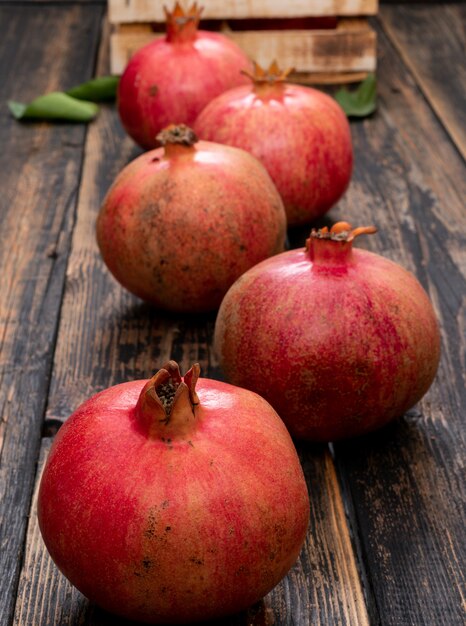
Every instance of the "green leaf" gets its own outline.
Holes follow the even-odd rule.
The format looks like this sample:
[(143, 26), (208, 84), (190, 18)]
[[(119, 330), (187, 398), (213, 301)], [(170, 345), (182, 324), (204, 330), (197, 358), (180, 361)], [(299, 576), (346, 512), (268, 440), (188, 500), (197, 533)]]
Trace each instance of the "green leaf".
[(345, 88), (340, 89), (335, 95), (335, 98), (345, 112), (348, 117), (365, 117), (371, 115), (376, 109), (376, 79), (374, 74), (369, 74), (364, 81), (360, 84), (356, 90), (350, 91)]
[(96, 104), (76, 99), (62, 92), (54, 92), (38, 97), (27, 105), (13, 101), (7, 102), (10, 110), (16, 119), (23, 120), (30, 119), (53, 120), (59, 120), (81, 122), (86, 122), (92, 120), (97, 114), (99, 109)]
[(8, 106), (11, 112), (16, 119), (21, 119), (27, 107), (27, 105), (16, 101), (8, 101)]
[(96, 102), (109, 101), (114, 101), (116, 98), (117, 89), (119, 81), (119, 76), (105, 76), (97, 78), (76, 86), (68, 90), (66, 93), (71, 96), (80, 100), (84, 100)]

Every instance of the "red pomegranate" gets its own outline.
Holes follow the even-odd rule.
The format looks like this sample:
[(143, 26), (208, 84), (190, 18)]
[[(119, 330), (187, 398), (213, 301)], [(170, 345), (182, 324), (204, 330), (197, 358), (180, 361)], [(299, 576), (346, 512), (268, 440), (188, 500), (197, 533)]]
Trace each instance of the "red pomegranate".
[(182, 125), (171, 127), (158, 136), (164, 147), (141, 155), (120, 173), (104, 200), (97, 222), (97, 239), (104, 261), (120, 283), (136, 295), (160, 308), (177, 311), (205, 311), (217, 308), (227, 290), (240, 275), (259, 261), (283, 250), (285, 237), (286, 219), (281, 199), (265, 169), (255, 158), (242, 150), (208, 142), (198, 142), (192, 130)]
[(425, 292), (414, 276), (393, 262), (371, 252), (352, 249), (353, 240), (358, 234), (376, 232), (372, 227), (352, 230), (349, 224), (342, 222), (330, 229), (313, 230), (306, 248), (286, 252), (261, 263), (244, 274), (229, 290), (219, 310), (215, 333), (215, 342), (224, 371), (229, 381), (260, 393), (272, 404), (295, 437), (319, 441), (333, 440), (357, 435), (371, 431), (400, 416), (422, 397), (433, 381), (439, 361), (439, 329), (432, 306)]
[(290, 70), (281, 73), (274, 62), (266, 72), (256, 64), (254, 74), (250, 76), (252, 84), (231, 89), (211, 101), (200, 114), (193, 127), (200, 138), (243, 148), (258, 158), (267, 169), (283, 200), (289, 224), (303, 224), (315, 219), (329, 210), (343, 194), (349, 183), (352, 171), (352, 146), (349, 124), (343, 111), (335, 100), (318, 90), (284, 82)]
[(114, 386), (85, 401), (61, 428), (53, 444), (40, 485), (38, 508), (40, 529), (51, 556), (63, 573), (83, 594), (107, 610), (127, 618), (153, 623), (185, 623), (240, 611), (261, 598), (279, 582), (297, 558), (305, 536), (309, 515), (309, 503), (302, 468), (287, 430), (270, 405), (255, 393), (213, 380), (199, 378), (199, 365), (195, 365), (182, 379), (176, 362), (170, 361), (150, 381), (140, 380)]
[(142, 48), (132, 57), (121, 78), (118, 91), (118, 108), (122, 123), (128, 133), (138, 144), (147, 149), (155, 147), (158, 132), (171, 123), (183, 123), (191, 125), (204, 106), (212, 99), (224, 91), (247, 81), (240, 71), (251, 67), (248, 58), (235, 43), (221, 34), (197, 30), (202, 9), (198, 9), (195, 2), (186, 14), (177, 2), (172, 13), (165, 10), (167, 18), (167, 28), (166, 37), (157, 39)]

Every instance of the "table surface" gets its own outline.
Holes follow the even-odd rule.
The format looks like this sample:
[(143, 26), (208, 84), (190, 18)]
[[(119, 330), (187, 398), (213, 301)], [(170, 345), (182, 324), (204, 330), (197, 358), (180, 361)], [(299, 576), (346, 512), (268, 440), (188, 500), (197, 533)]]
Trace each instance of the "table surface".
[[(465, 5), (383, 5), (374, 23), (378, 36), (378, 111), (372, 118), (351, 123), (355, 154), (354, 178), (346, 195), (328, 215), (327, 223), (344, 219), (356, 224), (376, 223), (380, 233), (359, 244), (393, 259), (415, 273), (429, 294), (440, 321), (443, 350), (438, 375), (429, 392), (413, 410), (379, 433), (335, 445), (299, 445), (311, 499), (311, 523), (301, 556), (286, 578), (261, 602), (246, 612), (218, 623), (224, 625), (394, 625), (458, 626), (465, 623), (465, 435), (464, 336), (465, 268), (466, 128)], [(55, 432), (81, 401), (107, 386), (136, 378), (148, 378), (166, 359), (175, 358), (184, 369), (198, 360), (206, 376), (221, 376), (211, 348), (215, 314), (191, 317), (157, 312), (124, 291), (108, 273), (99, 256), (94, 235), (95, 218), (104, 194), (120, 169), (140, 152), (122, 130), (114, 106), (105, 106), (93, 124), (19, 124), (9, 116), (5, 99), (27, 101), (44, 92), (67, 88), (108, 71), (108, 30), (103, 2), (21, 3), (0, 2), (1, 141), (0, 318), (0, 522), (0, 625), (128, 625), (92, 605), (69, 584), (51, 562), (42, 543), (36, 519), (36, 488)], [(293, 245), (302, 245), (303, 231), (289, 234)]]

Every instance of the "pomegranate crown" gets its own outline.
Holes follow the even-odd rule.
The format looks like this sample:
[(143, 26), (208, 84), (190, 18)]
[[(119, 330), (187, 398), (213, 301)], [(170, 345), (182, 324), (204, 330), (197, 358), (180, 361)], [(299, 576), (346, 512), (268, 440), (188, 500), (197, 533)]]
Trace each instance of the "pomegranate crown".
[(156, 137), (157, 141), (163, 146), (171, 144), (180, 144), (186, 146), (191, 146), (198, 142), (198, 138), (194, 131), (185, 124), (171, 124), (162, 130)]
[(175, 22), (181, 26), (189, 21), (197, 20), (198, 23), (204, 7), (198, 7), (197, 2), (194, 2), (188, 10), (186, 10), (182, 7), (178, 1), (177, 1), (174, 6), (173, 10), (170, 12), (164, 4), (164, 10), (167, 21)]
[(311, 239), (322, 239), (334, 241), (352, 242), (354, 238), (362, 234), (373, 234), (377, 232), (377, 228), (374, 226), (362, 226), (353, 229), (351, 224), (347, 222), (342, 221), (336, 223), (329, 229), (325, 227), (318, 229), (313, 228), (311, 231), (310, 236), (306, 241), (306, 249), (309, 249)]
[(194, 426), (195, 410), (199, 403), (199, 398), (196, 392), (195, 388), (200, 375), (200, 367), (198, 363), (194, 364), (186, 373), (183, 380), (181, 376), (178, 364), (171, 359), (146, 383), (139, 397), (137, 407), (140, 418), (145, 426), (148, 433), (155, 437), (166, 436), (174, 437), (183, 436), (192, 431)]
[(280, 70), (276, 60), (274, 60), (267, 69), (262, 68), (257, 62), (253, 61), (253, 72), (249, 72), (248, 70), (242, 70), (242, 73), (250, 78), (255, 85), (268, 84), (272, 84), (285, 82), (290, 73), (294, 72), (294, 68), (289, 68), (285, 70)]
[(199, 7), (195, 1), (187, 11), (177, 1), (172, 11), (169, 11), (164, 4), (164, 10), (166, 18), (167, 28), (167, 40), (187, 41), (194, 38), (200, 21), (200, 17), (203, 10), (203, 7)]
[(195, 390), (195, 387), (200, 374), (200, 366), (196, 362), (185, 375), (184, 382), (181, 376), (179, 366), (174, 360), (170, 360), (157, 372), (150, 382), (152, 383), (146, 391), (153, 399), (157, 401), (163, 406), (166, 416), (165, 420), (160, 420), (168, 422), (177, 398), (187, 388), (190, 402), (193, 407), (199, 405), (199, 399)]

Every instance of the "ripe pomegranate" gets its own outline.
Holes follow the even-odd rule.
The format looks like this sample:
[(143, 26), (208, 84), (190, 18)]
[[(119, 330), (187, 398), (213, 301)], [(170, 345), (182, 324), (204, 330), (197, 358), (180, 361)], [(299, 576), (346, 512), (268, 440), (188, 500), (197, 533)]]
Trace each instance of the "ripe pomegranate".
[(87, 597), (109, 611), (131, 619), (154, 623), (185, 623), (241, 611), (262, 597), (278, 583), (297, 558), (304, 540), (309, 517), (309, 502), (303, 473), (289, 433), (271, 406), (258, 395), (228, 384), (199, 377), (199, 365), (194, 365), (182, 380), (177, 364), (171, 360), (150, 381), (140, 380), (111, 387), (83, 403), (60, 430), (53, 445), (41, 481), (38, 504), (39, 525), (50, 555), (67, 578)]
[(243, 86), (227, 91), (210, 102), (200, 114), (193, 127), (200, 138), (243, 148), (258, 158), (267, 169), (283, 200), (289, 224), (293, 225), (306, 223), (324, 214), (337, 202), (348, 186), (352, 171), (352, 146), (349, 124), (343, 111), (336, 101), (324, 93), (314, 89), (284, 82), (290, 70), (282, 73), (274, 62), (267, 72), (255, 64), (255, 73), (251, 75), (252, 85)]
[(138, 144), (147, 149), (155, 147), (157, 133), (170, 123), (184, 123), (191, 125), (204, 106), (213, 98), (230, 88), (248, 82), (240, 71), (251, 66), (247, 57), (235, 43), (221, 34), (197, 30), (202, 9), (198, 9), (195, 2), (187, 13), (176, 3), (173, 13), (165, 10), (167, 21), (166, 37), (157, 39), (142, 48), (132, 57), (121, 78), (118, 91), (118, 108), (122, 123), (128, 133)]
[(372, 431), (404, 413), (422, 397), (433, 381), (439, 361), (439, 329), (432, 306), (425, 292), (414, 276), (393, 262), (371, 252), (352, 249), (353, 239), (359, 234), (376, 232), (373, 227), (352, 229), (348, 223), (340, 222), (331, 229), (312, 230), (305, 249), (289, 251), (261, 263), (244, 274), (227, 293), (219, 311), (215, 331), (215, 342), (227, 380), (262, 394), (275, 408), (295, 437), (319, 441), (335, 440)]
[(242, 150), (207, 142), (200, 142), (189, 128), (182, 125), (168, 128), (157, 137), (165, 147), (143, 154), (123, 169), (105, 197), (97, 222), (97, 238), (104, 261), (120, 283), (136, 295), (164, 309), (179, 311), (205, 311), (217, 308), (228, 288), (245, 271), (261, 260), (284, 249), (286, 219), (281, 199), (265, 169), (255, 158)]

